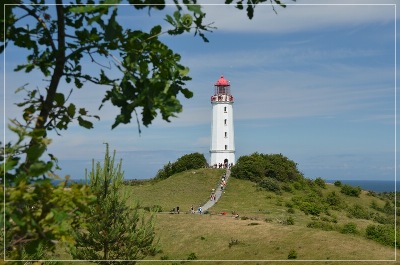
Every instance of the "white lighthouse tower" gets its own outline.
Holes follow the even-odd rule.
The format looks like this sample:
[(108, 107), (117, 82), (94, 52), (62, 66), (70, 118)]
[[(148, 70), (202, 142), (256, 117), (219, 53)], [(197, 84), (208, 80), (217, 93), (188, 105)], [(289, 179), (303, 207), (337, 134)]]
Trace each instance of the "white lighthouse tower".
[(233, 106), (234, 100), (230, 90), (230, 84), (222, 75), (219, 80), (215, 83), (215, 87), (214, 94), (211, 98), (212, 110), (211, 142), (210, 155), (211, 153), (210, 166), (222, 164), (226, 166), (230, 164), (235, 164), (234, 126), (233, 125)]

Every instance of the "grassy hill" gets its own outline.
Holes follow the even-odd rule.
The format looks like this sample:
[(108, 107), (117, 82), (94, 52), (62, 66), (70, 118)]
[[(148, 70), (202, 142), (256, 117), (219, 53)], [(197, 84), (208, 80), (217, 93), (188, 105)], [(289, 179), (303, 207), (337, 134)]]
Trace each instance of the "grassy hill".
[[(287, 260), (290, 253), (296, 257), (296, 264), (307, 264), (311, 262), (302, 260), (318, 260), (325, 264), (355, 264), (347, 260), (371, 260), (365, 264), (394, 264), (395, 249), (365, 238), (365, 230), (368, 225), (377, 224), (376, 218), (380, 213), (377, 209), (381, 209), (386, 205), (383, 200), (364, 191), (357, 197), (351, 197), (340, 193), (340, 188), (329, 184), (324, 188), (317, 187), (312, 190), (293, 190), (279, 194), (262, 190), (252, 182), (231, 178), (223, 196), (217, 204), (204, 216), (188, 214), (191, 205), (197, 206), (207, 200), (211, 191), (218, 183), (223, 171), (212, 169), (200, 169), (183, 172), (159, 182), (149, 182), (139, 186), (126, 186), (125, 190), (130, 196), (130, 202), (133, 206), (138, 200), (142, 206), (150, 207), (154, 205), (160, 206), (163, 212), (157, 214), (157, 231), (162, 251), (154, 257), (149, 257), (148, 260), (169, 260), (166, 264), (179, 264), (186, 259), (210, 260), (201, 264), (221, 264), (228, 260), (235, 260), (228, 264), (283, 264), (287, 262), (263, 262), (263, 260)], [(342, 207), (326, 210), (317, 215), (307, 214), (300, 209), (298, 202), (302, 199), (313, 201), (311, 194), (316, 193), (318, 199), (323, 200), (334, 191), (341, 201)], [(180, 205), (181, 214), (168, 214), (169, 210)], [(241, 216), (237, 219), (232, 217), (233, 210)], [(367, 212), (369, 216), (358, 216), (357, 212)]]

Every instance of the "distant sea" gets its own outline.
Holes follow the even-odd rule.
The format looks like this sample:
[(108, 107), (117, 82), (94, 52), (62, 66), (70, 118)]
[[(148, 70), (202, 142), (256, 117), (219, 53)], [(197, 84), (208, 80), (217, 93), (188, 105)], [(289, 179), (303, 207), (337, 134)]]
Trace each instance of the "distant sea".
[[(378, 180), (339, 180), (343, 184), (347, 184), (353, 186), (360, 186), (363, 190), (367, 190), (377, 192), (394, 192), (395, 190), (395, 184), (397, 184), (397, 188), (396, 191), (400, 193), (400, 181), (394, 182), (396, 181)], [(329, 183), (333, 183), (338, 180), (325, 180)]]
[[(394, 182), (396, 181), (380, 180), (339, 180), (343, 184), (347, 184), (355, 187), (360, 186), (363, 190), (367, 190), (377, 192), (396, 192), (394, 191), (400, 192), (400, 181)], [(71, 179), (70, 181), (77, 183), (85, 183), (85, 180), (81, 179), (82, 180)], [(333, 183), (338, 180), (324, 180), (328, 183)], [(53, 184), (57, 185), (61, 181), (55, 180), (54, 179)], [(395, 191), (395, 182), (397, 184), (397, 188)]]

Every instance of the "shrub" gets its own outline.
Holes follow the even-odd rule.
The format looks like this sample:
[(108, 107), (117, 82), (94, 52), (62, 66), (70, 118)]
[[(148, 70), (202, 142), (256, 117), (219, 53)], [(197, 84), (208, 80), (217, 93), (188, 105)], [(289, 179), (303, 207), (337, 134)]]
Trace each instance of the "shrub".
[(193, 253), (190, 253), (187, 259), (188, 260), (197, 260), (198, 258), (195, 253), (191, 252)]
[(315, 215), (315, 216), (320, 214), (322, 210), (320, 206), (314, 203), (306, 202), (302, 202), (300, 206), (300, 210), (304, 212), (304, 213), (308, 215), (308, 214)]
[(277, 192), (279, 192), (281, 189), (279, 181), (278, 181), (275, 179), (268, 177), (264, 177), (258, 184), (259, 186), (268, 191)]
[(320, 229), (326, 231), (330, 231), (334, 230), (335, 227), (331, 224), (326, 222), (317, 221), (313, 221), (307, 224), (308, 229), (309, 228), (313, 228)]
[(338, 209), (338, 208), (342, 207), (343, 203), (343, 201), (339, 195), (334, 191), (331, 192), (327, 194), (326, 202), (329, 206), (333, 206)]
[(341, 233), (346, 234), (358, 234), (357, 227), (358, 226), (354, 223), (348, 223), (344, 225), (340, 230)]
[(296, 163), (281, 154), (261, 154), (256, 152), (248, 156), (241, 156), (238, 160), (236, 164), (232, 169), (232, 176), (240, 179), (244, 179), (256, 182), (260, 182), (264, 177), (272, 178), (282, 182), (292, 182), (300, 180), (303, 178), (302, 174), (298, 171)]
[(354, 206), (348, 209), (348, 217), (353, 218), (364, 219), (369, 220), (371, 216), (369, 211), (367, 210), (363, 207), (361, 205), (355, 204)]
[(358, 185), (358, 187), (353, 187), (349, 185), (346, 184), (341, 187), (341, 193), (342, 193), (349, 196), (359, 197), (359, 196), (361, 193), (361, 189)]
[(285, 224), (286, 222), (286, 225), (294, 225), (294, 221), (293, 217), (289, 216), (286, 220)]
[[(366, 229), (366, 237), (382, 244), (390, 246), (395, 246), (395, 227), (392, 225), (368, 225)], [(397, 247), (399, 247), (398, 244)]]
[(297, 259), (297, 255), (298, 255), (296, 251), (295, 250), (291, 250), (288, 255), (288, 259)]
[(292, 184), (294, 189), (297, 190), (303, 190), (304, 188), (302, 183), (297, 181)]
[(207, 161), (204, 156), (203, 154), (197, 153), (192, 153), (183, 156), (179, 158), (173, 163), (169, 162), (168, 164), (164, 165), (163, 169), (160, 169), (155, 177), (156, 180), (162, 180), (168, 178), (174, 174), (182, 172), (191, 169), (196, 169), (205, 167), (207, 165)]
[(341, 187), (342, 185), (341, 181), (335, 181), (334, 184), (336, 187)]
[(325, 180), (323, 180), (323, 179), (319, 177), (315, 179), (314, 182), (316, 185), (322, 188), (326, 188), (326, 185)]
[(295, 210), (292, 208), (288, 208), (287, 211), (288, 213), (293, 214), (295, 213)]

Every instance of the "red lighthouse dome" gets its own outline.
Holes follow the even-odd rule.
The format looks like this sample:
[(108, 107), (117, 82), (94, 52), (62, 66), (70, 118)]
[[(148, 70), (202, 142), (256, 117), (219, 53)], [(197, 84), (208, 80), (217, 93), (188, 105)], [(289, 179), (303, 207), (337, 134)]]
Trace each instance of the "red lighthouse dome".
[(223, 75), (217, 80), (217, 83), (216, 81), (215, 86), (230, 86), (229, 81), (225, 79)]

